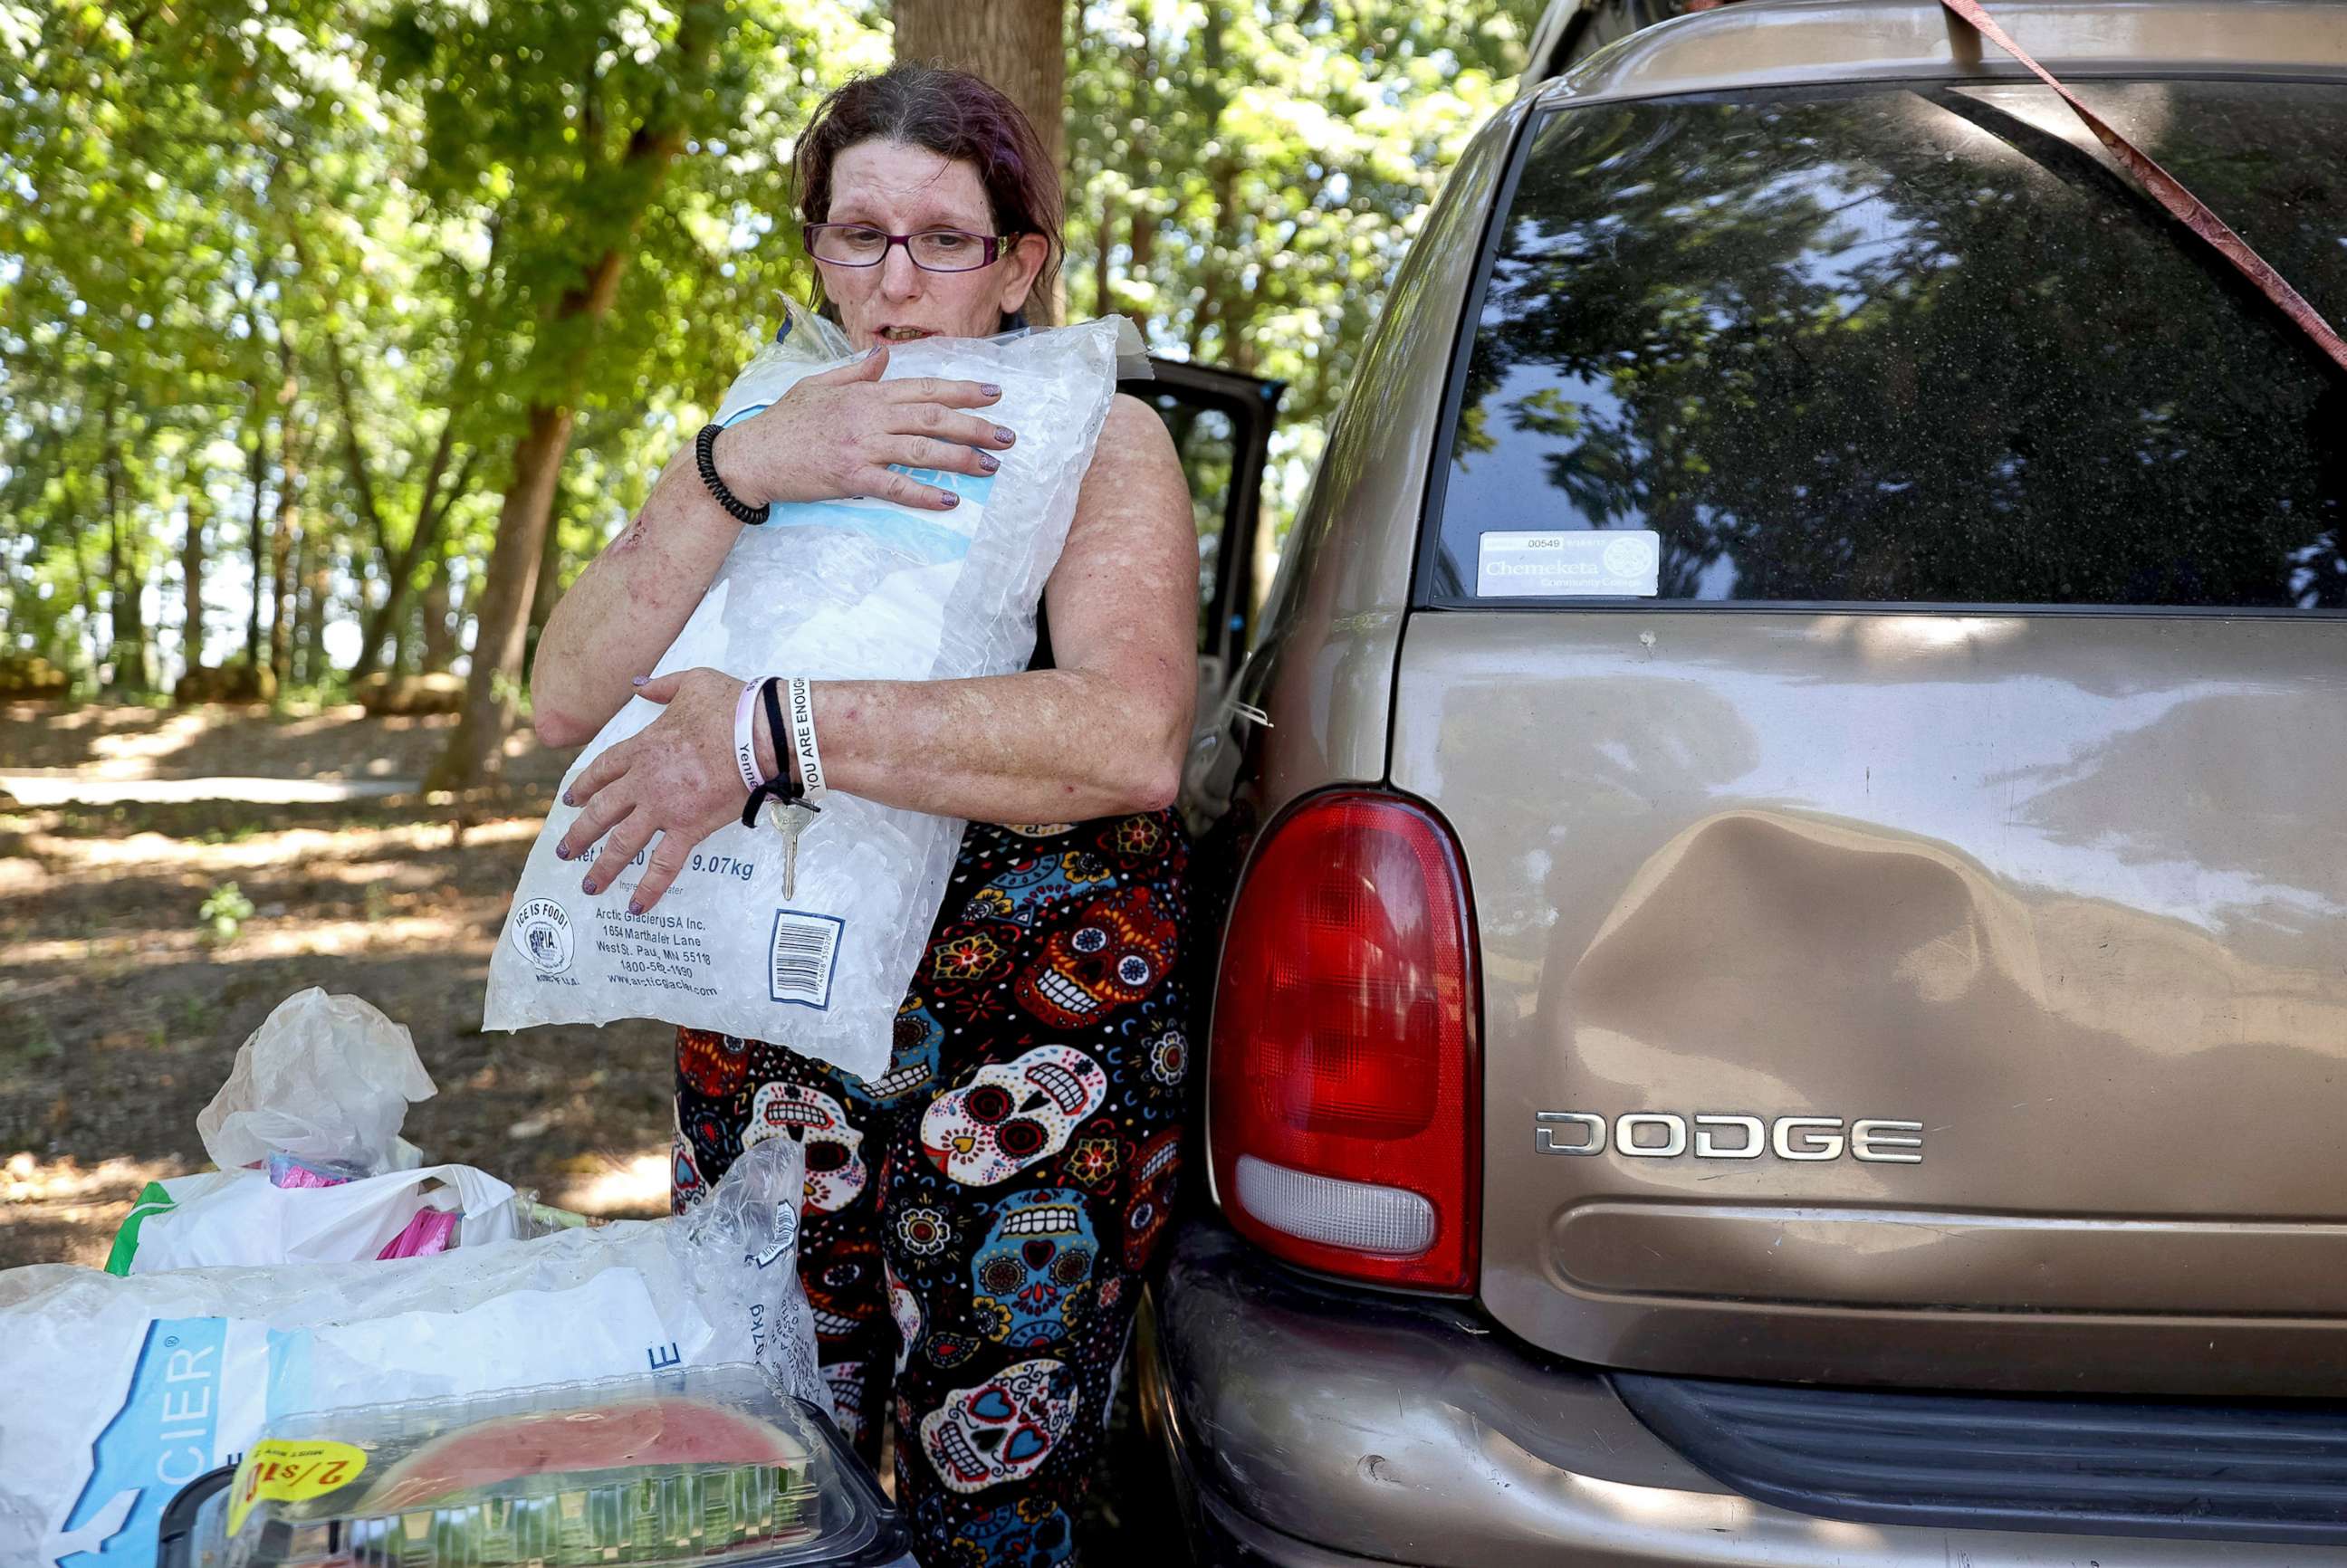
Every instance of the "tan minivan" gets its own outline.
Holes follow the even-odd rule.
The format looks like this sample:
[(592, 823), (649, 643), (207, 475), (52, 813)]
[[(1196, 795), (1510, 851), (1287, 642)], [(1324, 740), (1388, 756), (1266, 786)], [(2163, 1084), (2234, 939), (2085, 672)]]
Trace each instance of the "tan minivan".
[[(1194, 751), (1185, 800), (1205, 847), (1197, 943), (1212, 995), (1204, 1143), (1212, 1209), (1183, 1227), (1144, 1321), (1139, 1389), (1204, 1561), (1290, 1564), (2270, 1564), (2347, 1562), (2347, 377), (2128, 179), (2060, 100), (1926, 0), (1757, 0), (1640, 27), (1667, 3), (1583, 0), (1553, 15), (1532, 85), (1463, 157), (1401, 273), (1284, 557), (1256, 641)], [(2332, 322), (2347, 319), (2347, 5), (2308, 0), (1990, 0), (2014, 36), (2219, 211)]]

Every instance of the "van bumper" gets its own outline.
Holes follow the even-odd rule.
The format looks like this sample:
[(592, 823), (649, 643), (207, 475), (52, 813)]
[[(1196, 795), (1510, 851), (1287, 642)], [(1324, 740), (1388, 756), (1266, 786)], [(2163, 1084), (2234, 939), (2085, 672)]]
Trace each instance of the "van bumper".
[(1625, 1568), (1685, 1563), (1736, 1568), (1869, 1568), (1872, 1565), (2154, 1568), (2347, 1563), (2347, 1553), (2274, 1544), (1866, 1523), (1800, 1514), (1738, 1494), (1696, 1469), (1637, 1419), (1601, 1372), (1533, 1350), (1458, 1304), (1351, 1291), (1298, 1276), (1206, 1217), (1183, 1230), (1143, 1310), (1136, 1374), (1142, 1419), (1168, 1460), (1199, 1562), (1307, 1568), (1400, 1563), (1430, 1568)]

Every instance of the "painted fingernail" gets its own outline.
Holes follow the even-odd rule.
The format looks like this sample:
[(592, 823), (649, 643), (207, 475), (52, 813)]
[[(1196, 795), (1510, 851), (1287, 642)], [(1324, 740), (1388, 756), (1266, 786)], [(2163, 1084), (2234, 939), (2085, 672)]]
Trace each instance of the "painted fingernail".
[(997, 426), (995, 430), (995, 437), (1000, 445), (1007, 446), (1013, 444), (1016, 439), (1015, 433), (1008, 427)]
[(640, 688), (648, 683), (649, 677), (641, 675), (631, 679), (631, 686)]
[(941, 495), (938, 504), (941, 509), (949, 509), (958, 506), (960, 497), (957, 494), (947, 492)]
[(568, 849), (559, 843), (555, 849), (558, 859), (567, 860), (570, 857)]
[(1002, 389), (999, 385), (992, 384), (982, 384), (980, 389), (983, 395), (990, 398), (1000, 397)]
[(582, 892), (590, 897), (595, 895), (599, 890), (596, 884), (590, 878), (582, 884)]
[(628, 907), (628, 911), (630, 916), (641, 916), (644, 911), (642, 904), (637, 900), (631, 899)]
[(571, 791), (566, 788), (562, 793), (561, 797), (562, 804), (567, 806), (575, 807), (578, 804)]
[(979, 454), (980, 467), (986, 472), (990, 474), (999, 470), (1000, 466), (1000, 460), (990, 454)]

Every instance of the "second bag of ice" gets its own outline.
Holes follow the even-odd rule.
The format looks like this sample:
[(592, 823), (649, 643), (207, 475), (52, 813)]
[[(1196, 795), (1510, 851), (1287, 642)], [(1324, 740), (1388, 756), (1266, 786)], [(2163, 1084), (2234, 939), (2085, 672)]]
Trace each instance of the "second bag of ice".
[[(536, 841), (490, 966), (485, 1028), (649, 1018), (780, 1043), (869, 1079), (887, 1068), (897, 1012), (920, 958), (959, 844), (963, 823), (833, 793), (800, 843), (794, 896), (784, 898), (780, 833), (731, 824), (700, 843), (672, 888), (645, 915), (627, 913), (642, 856), (593, 898), (581, 893), (582, 865), (553, 855), (577, 812), (557, 804)], [(930, 681), (1010, 673), (1023, 668), (1033, 649), (1036, 604), (1063, 543), (1116, 383), (1121, 321), (1112, 319), (1002, 340), (929, 339), (892, 348), (886, 377), (932, 376), (999, 384), (1002, 395), (985, 414), (1019, 433), (996, 475), (915, 474), (962, 497), (957, 508), (924, 511), (871, 499), (776, 506), (765, 525), (743, 528), (701, 604), (658, 665), (656, 673), (711, 666), (744, 680), (769, 673), (823, 679)], [(834, 360), (794, 355), (809, 333), (753, 360), (720, 407), (721, 424), (748, 416)], [(651, 724), (662, 708), (635, 697), (595, 736), (564, 782), (598, 753)]]

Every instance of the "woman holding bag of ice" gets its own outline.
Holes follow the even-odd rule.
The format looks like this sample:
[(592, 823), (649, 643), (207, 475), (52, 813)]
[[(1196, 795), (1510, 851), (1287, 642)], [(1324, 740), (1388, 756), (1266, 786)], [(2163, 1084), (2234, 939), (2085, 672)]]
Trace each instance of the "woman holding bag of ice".
[[(692, 614), (745, 523), (771, 503), (872, 496), (947, 515), (959, 502), (948, 476), (992, 476), (1019, 438), (988, 415), (999, 392), (978, 382), (887, 377), (891, 344), (1000, 333), (1057, 269), (1061, 196), (1033, 130), (1006, 97), (966, 73), (902, 66), (835, 92), (798, 142), (798, 199), (827, 308), (865, 358), (798, 383), (771, 405), (678, 454), (637, 518), (569, 589), (544, 630), (532, 676), (535, 724), (548, 744), (579, 745), (638, 693), (665, 706), (659, 719), (592, 761), (566, 797), (582, 810), (557, 849), (568, 860), (600, 846), (581, 884), (593, 896), (650, 845), (631, 903), (652, 908), (703, 837), (743, 817), (749, 774), (794, 797), (817, 755), (825, 790), (970, 822), (927, 947), (899, 1013), (890, 1069), (867, 1083), (766, 1041), (680, 1030), (675, 1195), (679, 1205), (720, 1178), (750, 1137), (786, 1128), (808, 1153), (807, 1225), (800, 1255), (835, 1402), (867, 1457), (894, 1411), (898, 1497), (913, 1516), (924, 1561), (987, 1559), (1001, 1549), (1061, 1562), (1145, 1263), (1169, 1199), (1187, 1049), (1184, 999), (1173, 982), (1189, 851), (1171, 806), (1194, 697), (1195, 541), (1184, 479), (1164, 428), (1144, 404), (1119, 395), (1110, 409), (1044, 596), (1053, 667), (963, 682), (816, 681), (777, 694), (800, 705), (778, 735), (741, 680), (712, 668), (647, 676)], [(737, 758), (737, 717), (754, 755)]]

